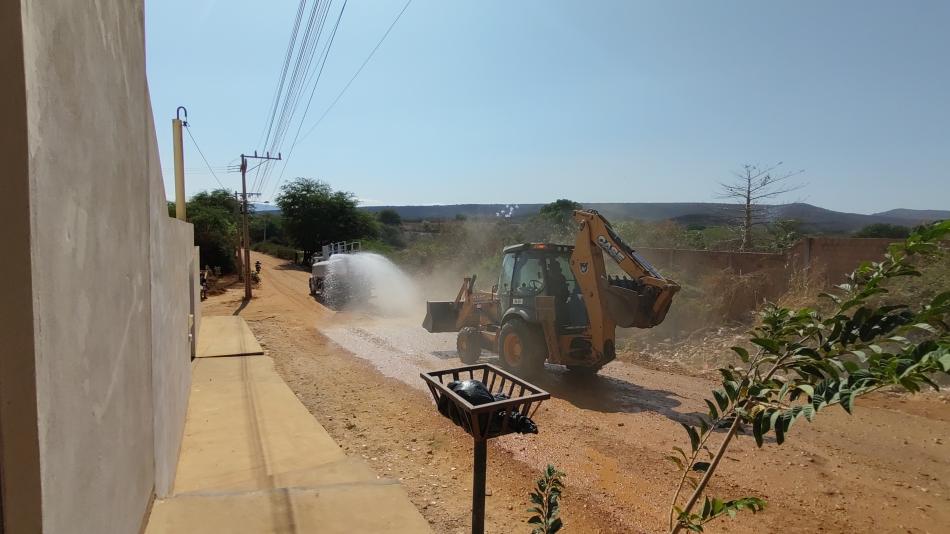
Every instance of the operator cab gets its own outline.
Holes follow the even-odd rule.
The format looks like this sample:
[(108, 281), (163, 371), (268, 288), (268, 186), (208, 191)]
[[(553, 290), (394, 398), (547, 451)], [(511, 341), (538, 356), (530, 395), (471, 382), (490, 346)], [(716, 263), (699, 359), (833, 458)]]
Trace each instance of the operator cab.
[(498, 285), (498, 295), (503, 316), (515, 313), (533, 322), (538, 318), (534, 299), (539, 296), (554, 296), (558, 328), (562, 332), (578, 329), (585, 329), (588, 324), (587, 313), (579, 286), (570, 267), (570, 257), (573, 251), (573, 246), (542, 243), (513, 245), (505, 248)]

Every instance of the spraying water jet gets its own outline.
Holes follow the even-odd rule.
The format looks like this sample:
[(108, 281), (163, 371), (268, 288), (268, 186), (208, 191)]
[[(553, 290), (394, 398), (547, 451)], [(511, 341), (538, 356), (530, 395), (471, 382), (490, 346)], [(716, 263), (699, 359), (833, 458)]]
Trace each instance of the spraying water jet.
[(325, 259), (320, 258), (314, 263), (310, 285), (312, 294), (326, 306), (338, 311), (349, 310), (358, 310), (384, 316), (406, 316), (416, 311), (420, 297), (420, 292), (414, 281), (386, 257), (374, 253), (358, 251), (333, 254)]

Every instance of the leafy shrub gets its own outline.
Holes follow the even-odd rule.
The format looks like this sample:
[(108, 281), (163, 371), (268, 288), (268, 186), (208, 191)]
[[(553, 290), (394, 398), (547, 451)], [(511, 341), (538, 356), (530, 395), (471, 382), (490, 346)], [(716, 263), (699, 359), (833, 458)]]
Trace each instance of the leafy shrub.
[(910, 229), (904, 226), (884, 223), (874, 223), (866, 226), (854, 233), (854, 237), (865, 238), (907, 238), (910, 234)]

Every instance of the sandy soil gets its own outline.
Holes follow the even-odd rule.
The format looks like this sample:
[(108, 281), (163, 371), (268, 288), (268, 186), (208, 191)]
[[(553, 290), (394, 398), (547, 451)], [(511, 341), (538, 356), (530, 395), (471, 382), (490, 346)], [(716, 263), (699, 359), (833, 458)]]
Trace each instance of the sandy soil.
[[(438, 533), (466, 532), (470, 521), (471, 443), (462, 431), (438, 415), (418, 373), (460, 364), (454, 353), (454, 335), (430, 334), (420, 328), (421, 317), (380, 319), (360, 313), (337, 314), (321, 306), (307, 294), (308, 274), (271, 257), (255, 255), (264, 265), (261, 284), (248, 306), (241, 307), (241, 290), (236, 287), (205, 302), (204, 314), (239, 313), (246, 318), (285, 380), (314, 415), (349, 453), (363, 457), (382, 475), (401, 480), (419, 509)], [(950, 395), (933, 393), (915, 396), (877, 395), (859, 402), (855, 416), (836, 410), (820, 416), (815, 423), (797, 425), (785, 445), (768, 444), (760, 451), (750, 438), (738, 439), (711, 485), (713, 494), (725, 498), (755, 495), (769, 500), (769, 507), (761, 516), (742, 515), (709, 525), (707, 532), (947, 532), (950, 525)], [(490, 443), (486, 529), (490, 532), (527, 532), (527, 496), (543, 466), (550, 462), (568, 474), (562, 514), (568, 532), (663, 532), (676, 472), (664, 459), (674, 445), (684, 446), (685, 434), (679, 424), (704, 410), (702, 400), (714, 383), (701, 378), (614, 361), (594, 377), (580, 381), (553, 365), (536, 383), (553, 394), (535, 418), (541, 430), (537, 436), (508, 435)]]

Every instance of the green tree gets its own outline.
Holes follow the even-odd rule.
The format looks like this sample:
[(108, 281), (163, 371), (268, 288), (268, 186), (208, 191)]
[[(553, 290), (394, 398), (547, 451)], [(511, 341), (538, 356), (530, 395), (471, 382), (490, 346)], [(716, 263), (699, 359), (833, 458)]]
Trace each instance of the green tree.
[(574, 210), (583, 209), (580, 203), (567, 199), (559, 199), (541, 207), (540, 212), (541, 217), (556, 223), (562, 223), (571, 219)]
[(402, 220), (400, 215), (396, 210), (387, 208), (377, 213), (377, 217), (380, 222), (385, 225), (392, 226), (397, 226), (401, 224)]
[(249, 229), (250, 239), (252, 243), (264, 241), (274, 242), (280, 244), (285, 244), (280, 216), (274, 213), (255, 213), (249, 220)]
[(335, 191), (326, 183), (318, 180), (306, 178), (298, 178), (282, 186), (276, 201), (282, 212), (283, 229), (288, 240), (304, 252), (304, 261), (309, 262), (313, 255), (322, 245), (334, 242), (377, 237), (379, 232), (376, 220), (370, 213), (359, 209), (356, 197), (351, 192)]
[(557, 241), (561, 241), (569, 239), (573, 237), (575, 226), (573, 218), (573, 211), (583, 208), (580, 203), (567, 199), (559, 199), (554, 202), (542, 206), (539, 213), (540, 220), (550, 226), (550, 239)]
[(235, 265), (234, 252), (239, 242), (238, 226), (234, 216), (238, 213), (238, 202), (229, 191), (222, 189), (196, 193), (186, 205), (187, 220), (194, 225), (195, 244), (199, 247), (201, 265), (220, 266), (224, 272), (233, 272)]
[(854, 237), (865, 238), (897, 238), (902, 239), (910, 236), (910, 229), (904, 226), (885, 223), (875, 223), (866, 226), (854, 233)]

